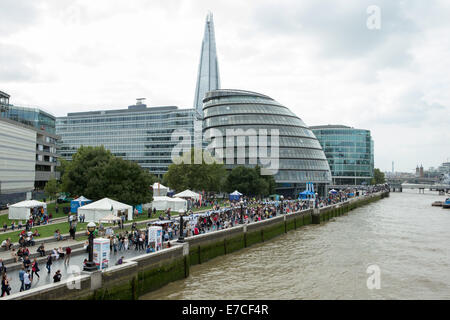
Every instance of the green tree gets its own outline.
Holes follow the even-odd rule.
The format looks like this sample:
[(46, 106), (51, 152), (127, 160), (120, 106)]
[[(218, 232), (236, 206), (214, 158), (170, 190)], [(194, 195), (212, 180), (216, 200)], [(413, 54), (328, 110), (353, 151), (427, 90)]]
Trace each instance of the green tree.
[(275, 186), (275, 181), (272, 175), (261, 175), (261, 168), (258, 166), (251, 168), (243, 166), (237, 166), (231, 170), (226, 180), (226, 192), (232, 192), (237, 190), (245, 195), (250, 196), (267, 196), (274, 192)]
[[(163, 184), (165, 184), (171, 188), (180, 192), (186, 189), (200, 191), (204, 190), (210, 192), (222, 192), (227, 173), (223, 164), (216, 163), (212, 157), (200, 150), (191, 149), (191, 151), (184, 154), (175, 161), (180, 163), (174, 163), (170, 165), (167, 172), (163, 178)], [(195, 164), (195, 155), (197, 152), (197, 158), (202, 160), (201, 164)]]
[(116, 157), (102, 146), (100, 147), (80, 147), (70, 163), (66, 166), (64, 174), (62, 178), (63, 182), (63, 190), (73, 195), (83, 195), (93, 200), (97, 200), (106, 197), (129, 204), (133, 205), (150, 202), (152, 199), (152, 193), (150, 187), (156, 178), (147, 171), (143, 169), (136, 163)]
[(375, 168), (374, 171), (374, 176), (371, 181), (372, 186), (373, 185), (379, 184), (383, 184), (387, 181), (385, 179), (385, 175), (384, 173), (379, 170), (381, 169)]
[(46, 184), (44, 188), (45, 195), (50, 199), (55, 199), (57, 195), (60, 191), (60, 186), (57, 180), (53, 178), (46, 183)]

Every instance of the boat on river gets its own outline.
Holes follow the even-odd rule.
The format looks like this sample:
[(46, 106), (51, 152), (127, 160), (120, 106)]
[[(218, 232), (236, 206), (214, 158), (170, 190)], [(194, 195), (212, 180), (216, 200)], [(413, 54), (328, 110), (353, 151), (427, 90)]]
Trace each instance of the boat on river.
[(432, 206), (438, 206), (442, 207), (443, 203), (443, 201), (436, 201), (432, 203)]
[(442, 207), (445, 208), (450, 209), (450, 198), (448, 198), (443, 202)]

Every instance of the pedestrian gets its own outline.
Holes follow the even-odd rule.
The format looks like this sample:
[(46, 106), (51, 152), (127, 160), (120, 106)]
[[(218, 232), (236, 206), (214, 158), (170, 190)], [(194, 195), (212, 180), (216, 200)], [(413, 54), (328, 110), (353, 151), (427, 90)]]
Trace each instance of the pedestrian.
[(48, 274), (50, 274), (51, 270), (52, 260), (52, 256), (50, 253), (48, 257), (47, 256), (46, 267), (48, 271)]
[(0, 274), (5, 273), (6, 273), (7, 269), (5, 265), (4, 264), (2, 259), (0, 259)]
[(58, 282), (62, 281), (61, 280), (62, 275), (61, 274), (60, 270), (57, 270), (54, 276), (53, 277), (55, 283)]
[(22, 266), (21, 270), (19, 272), (19, 279), (21, 282), (20, 292), (24, 291), (25, 287), (24, 286), (24, 280), (25, 268)]
[(6, 271), (2, 276), (2, 285), (1, 290), (2, 288), (1, 297), (5, 296), (5, 292), (8, 295), (10, 295), (11, 288), (9, 284), (9, 280), (10, 280), (7, 276)]
[(24, 279), (25, 291), (30, 289), (31, 287), (32, 279), (30, 273), (30, 272), (31, 271), (27, 270), (24, 275)]
[(38, 263), (36, 258), (34, 258), (34, 260), (32, 264), (32, 273), (31, 275), (33, 279), (34, 275), (35, 274), (40, 278), (39, 274), (37, 273), (40, 271)]
[(71, 255), (71, 251), (72, 251), (70, 247), (66, 247), (66, 254), (64, 260), (64, 264), (68, 263), (67, 264), (67, 265), (69, 264)]
[(25, 269), (25, 270), (29, 270), (29, 269), (31, 266), (31, 262), (28, 255), (24, 257), (23, 261), (23, 265)]

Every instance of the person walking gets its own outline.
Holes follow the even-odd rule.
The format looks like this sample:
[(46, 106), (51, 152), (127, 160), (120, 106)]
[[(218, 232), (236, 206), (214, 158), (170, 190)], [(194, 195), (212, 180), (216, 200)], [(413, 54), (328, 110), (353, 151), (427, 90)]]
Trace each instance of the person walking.
[(25, 267), (22, 266), (21, 270), (19, 272), (19, 279), (21, 282), (20, 292), (24, 291), (25, 289), (24, 285), (24, 281)]
[(47, 256), (46, 267), (48, 271), (48, 274), (52, 273), (51, 272), (52, 259), (52, 255), (50, 253), (48, 257)]
[(10, 280), (7, 276), (6, 271), (2, 276), (1, 297), (5, 296), (5, 292), (8, 295), (10, 295), (11, 288), (9, 284), (9, 280)]
[(39, 279), (40, 277), (38, 273), (40, 271), (38, 263), (36, 258), (34, 258), (32, 265), (32, 275), (31, 273), (32, 278), (34, 278), (34, 274), (36, 274), (36, 275)]
[(70, 247), (66, 247), (66, 254), (64, 260), (64, 264), (67, 265), (65, 264), (69, 265), (71, 254), (72, 249)]
[(31, 277), (30, 272), (31, 271), (27, 270), (24, 275), (24, 279), (25, 291), (30, 289), (31, 287), (32, 280)]

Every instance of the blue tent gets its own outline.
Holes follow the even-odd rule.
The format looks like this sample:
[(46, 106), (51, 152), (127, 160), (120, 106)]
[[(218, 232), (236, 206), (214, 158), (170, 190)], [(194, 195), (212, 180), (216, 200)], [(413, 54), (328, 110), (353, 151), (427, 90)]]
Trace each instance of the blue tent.
[(304, 191), (300, 193), (299, 194), (299, 198), (297, 199), (310, 199), (315, 197), (315, 193), (311, 191), (306, 190)]
[(242, 193), (241, 193), (236, 190), (234, 192), (229, 195), (229, 200), (232, 201), (238, 201), (242, 195)]
[(92, 202), (93, 201), (86, 198), (83, 196), (80, 197), (76, 199), (73, 199), (71, 202), (71, 212), (73, 213), (77, 213), (78, 208)]

